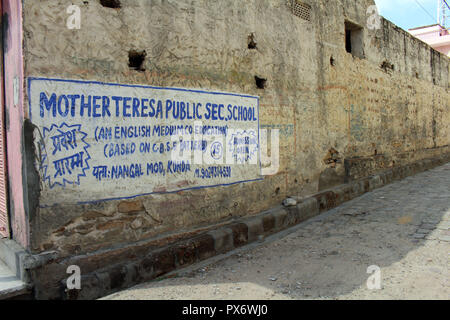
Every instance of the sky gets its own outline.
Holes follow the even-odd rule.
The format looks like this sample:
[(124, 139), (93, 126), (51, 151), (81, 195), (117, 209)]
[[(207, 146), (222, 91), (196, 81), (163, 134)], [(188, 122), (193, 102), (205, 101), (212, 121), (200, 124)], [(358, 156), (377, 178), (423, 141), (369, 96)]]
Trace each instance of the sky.
[[(387, 19), (405, 30), (421, 26), (429, 25), (437, 23), (437, 8), (438, 0), (375, 0), (379, 10), (379, 13)], [(423, 9), (418, 4), (422, 5)]]

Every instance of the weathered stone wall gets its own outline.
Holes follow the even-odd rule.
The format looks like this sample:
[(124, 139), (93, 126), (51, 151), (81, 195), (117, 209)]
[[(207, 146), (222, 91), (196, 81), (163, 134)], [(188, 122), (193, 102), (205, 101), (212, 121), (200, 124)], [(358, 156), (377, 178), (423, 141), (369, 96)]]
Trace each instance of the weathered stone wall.
[[(366, 10), (374, 1), (304, 1), (312, 6), (311, 23), (294, 16), (284, 0), (171, 1), (157, 0), (122, 0), (120, 10), (102, 7), (97, 0), (72, 2), (81, 7), (81, 30), (66, 29), (67, 0), (24, 0), (24, 44), (25, 76), (70, 79), (81, 79), (128, 84), (149, 84), (159, 86), (206, 89), (249, 94), (260, 96), (260, 123), (262, 128), (280, 128), (280, 168), (277, 174), (260, 181), (230, 186), (147, 196), (125, 201), (118, 200), (84, 205), (70, 205), (62, 203), (56, 206), (39, 208), (30, 213), (31, 247), (33, 253), (56, 249), (62, 257), (115, 247), (147, 239), (193, 232), (243, 216), (252, 215), (278, 204), (288, 195), (309, 195), (338, 184), (394, 166), (403, 165), (449, 152), (450, 126), (449, 60), (384, 19), (380, 30), (368, 30)], [(355, 57), (345, 51), (345, 20), (363, 27), (364, 58)], [(143, 72), (129, 69), (128, 54), (130, 50), (145, 50), (147, 54)], [(254, 76), (267, 79), (266, 89), (257, 89)], [(257, 49), (248, 49), (248, 40), (253, 33)], [(43, 182), (35, 181), (36, 187)]]

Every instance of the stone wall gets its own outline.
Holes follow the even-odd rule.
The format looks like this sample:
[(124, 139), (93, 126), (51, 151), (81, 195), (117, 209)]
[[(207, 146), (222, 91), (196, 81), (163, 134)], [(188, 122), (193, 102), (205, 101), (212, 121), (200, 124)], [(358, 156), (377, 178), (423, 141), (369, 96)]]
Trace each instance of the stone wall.
[[(125, 84), (148, 84), (156, 86), (207, 89), (260, 96), (260, 124), (263, 129), (280, 128), (280, 167), (278, 173), (259, 181), (229, 186), (151, 195), (128, 200), (118, 200), (79, 205), (60, 204), (49, 207), (36, 206), (30, 209), (30, 249), (33, 253), (54, 250), (62, 257), (115, 248), (144, 240), (165, 238), (174, 239), (205, 230), (243, 216), (251, 216), (276, 205), (289, 195), (307, 196), (353, 179), (449, 152), (450, 127), (449, 60), (384, 19), (379, 30), (368, 30), (366, 10), (374, 1), (319, 1), (305, 0), (311, 7), (311, 22), (292, 14), (288, 1), (277, 0), (177, 1), (149, 0), (121, 0), (121, 8), (106, 8), (96, 0), (72, 2), (81, 8), (81, 30), (66, 29), (67, 0), (23, 0), (25, 77), (92, 80)], [(354, 56), (345, 49), (345, 21), (362, 28), (363, 57)], [(142, 71), (129, 69), (129, 54), (131, 50), (147, 52)], [(265, 88), (260, 90), (255, 83), (255, 76), (267, 80)], [(39, 186), (42, 182), (36, 176), (30, 185)], [(40, 203), (37, 195), (30, 203)]]

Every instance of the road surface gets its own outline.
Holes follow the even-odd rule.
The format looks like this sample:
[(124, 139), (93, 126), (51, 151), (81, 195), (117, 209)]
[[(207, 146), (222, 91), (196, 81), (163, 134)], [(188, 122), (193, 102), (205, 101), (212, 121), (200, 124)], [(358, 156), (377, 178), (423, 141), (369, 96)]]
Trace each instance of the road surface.
[(405, 179), (376, 190), (282, 233), (268, 238), (261, 242), (174, 273), (170, 277), (150, 282), (111, 295), (103, 299), (192, 299), (196, 300), (211, 299), (405, 299), (450, 299), (450, 270), (449, 266), (450, 240), (450, 163), (443, 166)]

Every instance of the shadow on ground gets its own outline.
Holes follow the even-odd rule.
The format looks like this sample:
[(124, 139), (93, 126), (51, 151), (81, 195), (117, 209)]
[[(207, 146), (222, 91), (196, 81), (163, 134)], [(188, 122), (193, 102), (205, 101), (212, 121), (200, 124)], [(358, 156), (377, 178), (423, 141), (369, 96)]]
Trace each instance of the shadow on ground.
[[(270, 241), (242, 249), (218, 261), (211, 260), (178, 272), (170, 278), (150, 282), (109, 296), (104, 299), (306, 299), (450, 299), (448, 260), (450, 241), (449, 227), (450, 221), (450, 164), (416, 175), (366, 194), (301, 225), (296, 227), (286, 236), (275, 235)], [(377, 265), (381, 271), (381, 290), (371, 290), (367, 289), (368, 266)]]

